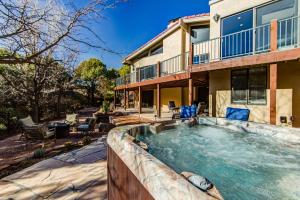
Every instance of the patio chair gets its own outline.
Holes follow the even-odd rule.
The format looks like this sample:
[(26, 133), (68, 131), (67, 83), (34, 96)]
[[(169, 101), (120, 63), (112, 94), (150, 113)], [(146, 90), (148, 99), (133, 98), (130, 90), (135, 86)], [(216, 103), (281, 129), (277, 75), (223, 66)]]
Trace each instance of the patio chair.
[(30, 116), (27, 117), (22, 119), (20, 119), (20, 121), (22, 125), (23, 133), (21, 137), (25, 136), (26, 139), (30, 138), (31, 139), (35, 139), (42, 140), (47, 139), (51, 137), (55, 136), (55, 128), (51, 129), (48, 129), (48, 127), (43, 125), (44, 124), (35, 124)]
[(77, 131), (78, 131), (84, 134), (88, 134), (94, 131), (96, 123), (96, 119), (94, 118), (87, 118), (85, 122), (77, 127)]
[(66, 118), (64, 122), (64, 123), (69, 124), (71, 126), (75, 126), (77, 125), (79, 121), (78, 119), (78, 115), (74, 113), (75, 114), (68, 114), (67, 113)]
[(178, 112), (179, 111), (179, 107), (176, 107), (175, 102), (173, 101), (169, 101), (168, 105), (169, 111), (170, 112), (171, 110), (174, 114), (174, 112)]

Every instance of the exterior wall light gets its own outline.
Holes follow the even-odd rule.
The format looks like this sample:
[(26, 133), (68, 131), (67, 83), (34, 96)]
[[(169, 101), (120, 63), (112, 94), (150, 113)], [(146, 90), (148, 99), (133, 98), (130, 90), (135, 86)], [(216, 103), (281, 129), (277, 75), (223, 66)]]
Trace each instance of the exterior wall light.
[(220, 17), (220, 15), (219, 14), (215, 14), (213, 17), (214, 21), (217, 22), (219, 21)]

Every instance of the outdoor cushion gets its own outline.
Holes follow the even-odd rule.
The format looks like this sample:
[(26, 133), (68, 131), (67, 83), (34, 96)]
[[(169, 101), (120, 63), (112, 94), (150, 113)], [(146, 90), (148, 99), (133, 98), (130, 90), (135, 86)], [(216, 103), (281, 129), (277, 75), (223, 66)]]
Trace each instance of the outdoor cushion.
[(26, 126), (31, 127), (29, 126), (33, 126), (37, 125), (35, 124), (30, 116), (27, 117), (22, 119), (20, 119), (20, 120), (23, 125)]
[(226, 115), (226, 119), (233, 120), (235, 120), (248, 121), (250, 112), (250, 110), (248, 109), (234, 108), (228, 107), (227, 110)]
[(196, 117), (197, 113), (197, 105), (193, 104), (191, 107), (190, 105), (190, 109), (191, 117)]
[(192, 106), (181, 106), (180, 118), (189, 118), (194, 117), (198, 114), (196, 113), (197, 111), (197, 106), (193, 104)]
[(77, 127), (79, 128), (76, 129), (81, 130), (89, 130), (89, 125), (87, 124), (83, 124)]
[(190, 110), (189, 106), (181, 106), (180, 118), (190, 118), (191, 116)]

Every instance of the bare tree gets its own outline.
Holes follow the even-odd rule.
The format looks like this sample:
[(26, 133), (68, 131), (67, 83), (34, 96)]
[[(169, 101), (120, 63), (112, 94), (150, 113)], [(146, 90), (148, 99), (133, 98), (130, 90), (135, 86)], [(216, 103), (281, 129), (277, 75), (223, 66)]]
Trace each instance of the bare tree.
[[(116, 53), (105, 46), (99, 35), (90, 28), (89, 23), (91, 20), (95, 21), (103, 17), (102, 13), (105, 9), (114, 7), (120, 1), (110, 0), (87, 0), (85, 5), (81, 6), (76, 6), (75, 1), (45, 0), (0, 0), (0, 46), (7, 49), (6, 54), (0, 54), (0, 64), (21, 64), (23, 63), (34, 64), (37, 57), (45, 57), (48, 53), (48, 51), (52, 51), (52, 57), (55, 58), (53, 48), (59, 51), (66, 49), (73, 51), (78, 51), (76, 44), (81, 44), (113, 53)], [(82, 32), (92, 34), (94, 38), (98, 40), (98, 43), (92, 42), (83, 36)], [(36, 44), (32, 49), (32, 43)]]

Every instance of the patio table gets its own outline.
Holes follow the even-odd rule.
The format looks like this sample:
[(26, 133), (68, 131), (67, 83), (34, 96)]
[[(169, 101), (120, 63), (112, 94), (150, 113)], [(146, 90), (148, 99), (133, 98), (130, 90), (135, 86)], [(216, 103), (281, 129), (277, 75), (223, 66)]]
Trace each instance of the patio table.
[(55, 128), (56, 132), (56, 138), (62, 138), (66, 137), (69, 133), (70, 125), (66, 123), (62, 122), (52, 122), (48, 125), (48, 129)]

